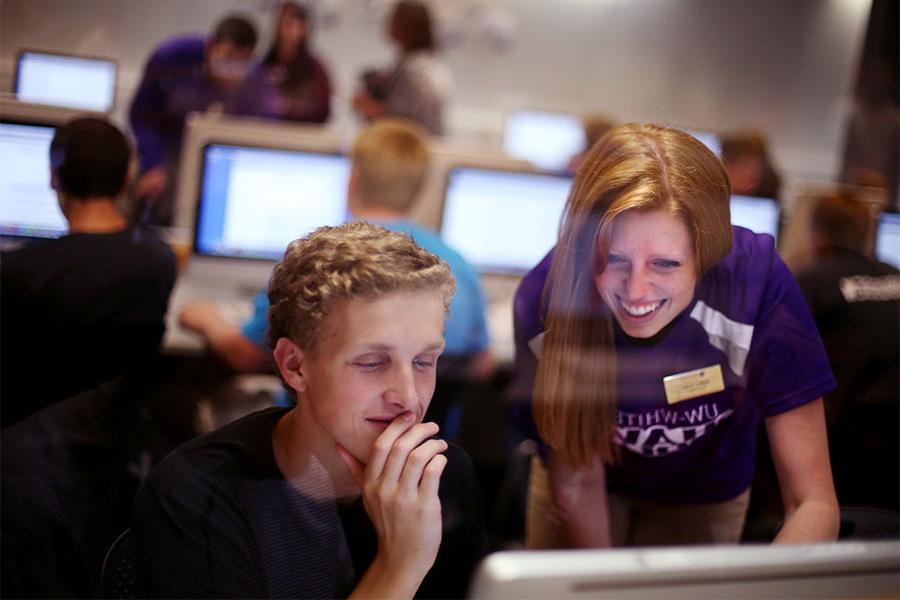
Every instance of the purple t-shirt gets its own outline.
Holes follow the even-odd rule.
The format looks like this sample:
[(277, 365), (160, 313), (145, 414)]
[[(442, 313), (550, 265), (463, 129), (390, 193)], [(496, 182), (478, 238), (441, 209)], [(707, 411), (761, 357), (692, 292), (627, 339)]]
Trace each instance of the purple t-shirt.
[[(757, 433), (761, 418), (776, 415), (816, 399), (836, 387), (823, 345), (795, 279), (775, 251), (772, 239), (735, 226), (733, 251), (699, 281), (693, 300), (661, 337), (650, 343), (629, 338), (614, 324), (618, 363), (617, 443), (621, 448), (621, 462), (607, 471), (609, 491), (664, 503), (697, 503), (720, 502), (737, 496), (750, 485), (753, 475)], [(530, 401), (543, 332), (541, 297), (552, 259), (552, 252), (522, 280), (515, 299), (516, 372), (512, 395)], [(670, 404), (663, 383), (664, 377), (700, 370), (721, 370), (725, 390)], [(529, 434), (536, 435), (529, 409), (525, 425)]]

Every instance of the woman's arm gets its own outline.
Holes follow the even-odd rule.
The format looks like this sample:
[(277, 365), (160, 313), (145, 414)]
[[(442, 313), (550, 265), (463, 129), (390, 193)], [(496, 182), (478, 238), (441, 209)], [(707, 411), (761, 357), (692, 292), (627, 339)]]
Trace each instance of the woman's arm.
[(814, 401), (766, 419), (766, 428), (783, 498), (785, 516), (784, 525), (774, 540), (775, 543), (804, 543), (836, 540), (839, 528), (839, 509), (832, 478), (827, 442), (823, 402), (822, 397)]
[[(558, 539), (567, 547), (581, 548), (610, 547), (611, 541), (604, 464), (596, 456), (590, 466), (574, 468), (566, 464), (551, 451), (545, 464), (546, 477), (533, 477), (529, 494), (535, 499), (545, 497), (549, 499), (548, 506), (544, 509), (530, 500), (529, 508), (533, 513), (528, 521), (533, 526), (541, 523), (539, 529), (546, 527), (560, 527), (561, 536), (543, 535), (536, 531), (529, 538), (529, 548), (536, 549), (545, 546), (541, 542), (541, 538)], [(542, 480), (546, 482), (546, 490), (539, 490), (534, 488), (543, 485)]]

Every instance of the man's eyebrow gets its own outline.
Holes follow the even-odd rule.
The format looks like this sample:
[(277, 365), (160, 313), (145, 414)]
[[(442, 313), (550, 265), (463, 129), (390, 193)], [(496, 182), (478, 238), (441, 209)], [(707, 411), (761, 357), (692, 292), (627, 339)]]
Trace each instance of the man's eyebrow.
[[(387, 344), (378, 343), (363, 344), (360, 349), (364, 351), (385, 352), (389, 352), (395, 349), (395, 347)], [(437, 341), (429, 345), (422, 351), (425, 352), (429, 352), (441, 349), (444, 345), (443, 339), (442, 341)]]

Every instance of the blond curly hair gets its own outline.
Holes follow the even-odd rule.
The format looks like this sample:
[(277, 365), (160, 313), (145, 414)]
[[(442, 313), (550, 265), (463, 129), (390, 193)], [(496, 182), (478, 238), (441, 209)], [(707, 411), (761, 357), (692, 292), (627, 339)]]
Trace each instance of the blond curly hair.
[(441, 293), (446, 315), (455, 289), (455, 281), (446, 262), (418, 246), (409, 235), (391, 231), (379, 226), (366, 223), (347, 223), (339, 226), (324, 226), (291, 243), (273, 272), (268, 289), (269, 344), (273, 349), (281, 337), (289, 338), (304, 350), (314, 352), (324, 322), (334, 302), (341, 299), (373, 298), (391, 292), (436, 289)]

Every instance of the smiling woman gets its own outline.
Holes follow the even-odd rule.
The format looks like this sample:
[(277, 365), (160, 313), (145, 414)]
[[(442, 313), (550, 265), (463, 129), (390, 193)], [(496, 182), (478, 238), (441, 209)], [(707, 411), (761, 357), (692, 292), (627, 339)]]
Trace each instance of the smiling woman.
[(837, 505), (828, 464), (821, 396), (835, 386), (819, 336), (795, 281), (774, 250), (772, 238), (729, 225), (729, 182), (721, 163), (702, 143), (681, 131), (632, 123), (612, 130), (594, 146), (579, 169), (567, 204), (557, 247), (525, 278), (515, 296), (516, 376), (513, 388), (533, 410), (524, 423), (543, 443), (542, 460), (533, 462), (526, 532), (529, 547), (674, 544), (737, 542), (741, 533), (754, 466), (756, 430), (764, 417), (785, 501), (786, 522), (776, 541), (813, 541), (837, 536)]

